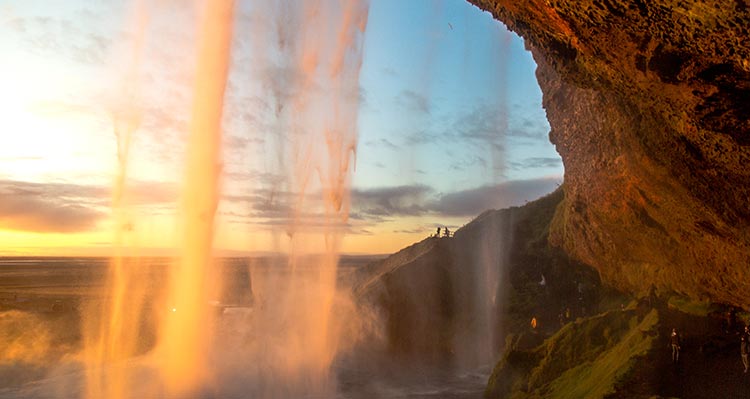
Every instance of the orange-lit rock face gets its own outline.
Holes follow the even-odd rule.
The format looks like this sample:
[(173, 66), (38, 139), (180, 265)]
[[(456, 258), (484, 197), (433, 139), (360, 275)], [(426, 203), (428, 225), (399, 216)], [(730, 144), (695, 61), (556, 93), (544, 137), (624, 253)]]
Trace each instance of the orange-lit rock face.
[(524, 37), (539, 66), (537, 74), (544, 96), (544, 104), (552, 130), (550, 136), (565, 162), (566, 198), (557, 215), (550, 238), (574, 256), (598, 269), (606, 283), (631, 291), (646, 290), (653, 282), (659, 287), (739, 305), (750, 304), (744, 294), (750, 287), (750, 100), (750, 4), (745, 1), (540, 1), (471, 0)]

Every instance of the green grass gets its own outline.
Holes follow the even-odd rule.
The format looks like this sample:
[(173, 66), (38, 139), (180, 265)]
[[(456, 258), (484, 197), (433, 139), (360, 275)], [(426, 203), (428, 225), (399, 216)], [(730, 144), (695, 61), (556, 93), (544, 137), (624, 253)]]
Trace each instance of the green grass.
[(615, 310), (568, 324), (533, 350), (509, 350), (493, 373), (486, 392), (486, 397), (539, 398), (600, 398), (614, 391), (615, 384), (630, 371), (638, 357), (646, 354), (653, 344), (658, 315), (655, 309), (640, 321), (633, 311)]
[[(657, 311), (652, 310), (641, 322), (633, 326), (617, 344), (601, 353), (594, 361), (584, 363), (576, 367), (567, 370), (550, 384), (549, 392), (545, 397), (558, 399), (591, 398), (601, 398), (614, 392), (614, 386), (634, 365), (638, 357), (643, 356), (651, 349), (656, 334), (649, 334), (649, 331), (654, 329), (658, 321)], [(636, 324), (635, 317), (630, 324)]]
[(673, 309), (675, 309), (685, 313), (701, 317), (706, 317), (710, 312), (718, 310), (711, 303), (710, 301), (700, 301), (680, 296), (671, 296), (668, 300), (668, 306)]

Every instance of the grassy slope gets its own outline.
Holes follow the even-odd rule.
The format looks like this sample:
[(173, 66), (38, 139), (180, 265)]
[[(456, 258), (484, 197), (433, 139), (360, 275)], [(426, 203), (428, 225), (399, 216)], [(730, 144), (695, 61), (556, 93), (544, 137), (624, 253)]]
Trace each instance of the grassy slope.
[(653, 311), (640, 320), (632, 310), (624, 311), (614, 310), (570, 323), (532, 350), (509, 350), (494, 371), (486, 392), (486, 397), (537, 398), (601, 398), (614, 391), (615, 384), (631, 369), (637, 358), (645, 355), (651, 348), (655, 339), (658, 320), (657, 312)]
[(608, 341), (608, 344), (616, 344), (602, 351), (594, 361), (584, 363), (566, 371), (551, 383), (549, 398), (601, 398), (614, 391), (615, 384), (634, 366), (638, 358), (645, 356), (654, 344), (658, 319), (655, 309), (639, 322), (634, 318), (630, 319), (631, 328), (618, 340), (614, 339)]
[[(513, 336), (509, 337), (504, 357), (498, 365), (490, 379), (486, 393), (487, 397), (540, 397), (559, 398), (602, 397), (614, 390), (617, 382), (627, 375), (636, 358), (645, 354), (651, 347), (656, 335), (655, 326), (659, 318), (655, 312), (641, 319), (631, 310), (623, 312), (618, 308), (624, 297), (600, 286), (597, 274), (585, 266), (570, 259), (560, 250), (551, 246), (547, 239), (556, 209), (564, 195), (561, 189), (549, 195), (515, 210), (516, 221), (515, 242), (512, 247), (506, 314), (506, 321)], [(590, 317), (583, 317), (558, 329), (556, 316), (561, 307), (568, 306), (573, 309), (574, 317), (591, 315), (599, 311), (606, 312)], [(577, 282), (583, 282), (586, 287), (586, 313), (579, 313)], [(540, 332), (533, 334), (527, 332), (528, 320), (533, 314), (544, 324)], [(538, 282), (543, 273), (548, 285), (541, 291)], [(546, 333), (552, 335), (542, 343)]]

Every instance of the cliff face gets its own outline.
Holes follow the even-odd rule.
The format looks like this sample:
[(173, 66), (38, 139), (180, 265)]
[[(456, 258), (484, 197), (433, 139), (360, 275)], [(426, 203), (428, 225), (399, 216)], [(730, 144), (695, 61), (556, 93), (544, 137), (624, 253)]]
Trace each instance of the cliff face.
[(430, 237), (387, 258), (362, 269), (354, 285), (356, 296), (375, 310), (382, 318), (385, 340), (389, 352), (395, 356), (415, 360), (427, 360), (434, 364), (446, 363), (462, 367), (474, 367), (494, 362), (502, 333), (498, 317), (500, 313), (494, 300), (506, 291), (500, 288), (503, 275), (507, 274), (506, 250), (512, 239), (511, 210), (486, 212), (464, 228), (458, 230), (453, 237)]
[[(452, 238), (428, 238), (386, 258), (358, 270), (352, 280), (355, 297), (381, 317), (386, 347), (390, 354), (409, 359), (442, 362), (469, 369), (495, 361), (504, 346), (507, 334), (527, 330), (532, 316), (538, 320), (540, 331), (552, 331), (559, 326), (559, 314), (568, 306), (576, 317), (581, 316), (581, 305), (595, 312), (599, 282), (591, 268), (572, 261), (560, 250), (549, 247), (547, 238), (550, 222), (563, 197), (562, 188), (553, 193), (522, 207), (487, 211), (457, 231)], [(580, 301), (584, 287), (586, 303)]]
[(544, 105), (552, 129), (550, 136), (565, 164), (565, 199), (557, 211), (549, 239), (574, 257), (598, 269), (604, 282), (626, 291), (645, 291), (653, 283), (660, 289), (672, 289), (688, 295), (748, 307), (750, 299), (744, 294), (750, 290), (750, 0), (667, 1), (579, 0), (469, 0), (481, 8), (488, 11), (524, 38), (538, 65), (537, 76), (544, 95)]

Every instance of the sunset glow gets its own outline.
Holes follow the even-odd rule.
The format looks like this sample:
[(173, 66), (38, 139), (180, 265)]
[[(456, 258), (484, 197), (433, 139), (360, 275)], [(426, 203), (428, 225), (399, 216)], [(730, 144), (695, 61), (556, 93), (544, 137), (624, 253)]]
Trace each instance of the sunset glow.
[[(142, 255), (174, 255), (177, 245), (177, 206), (184, 161), (193, 67), (184, 61), (195, 48), (195, 8), (174, 4), (148, 5), (139, 14), (133, 6), (102, 4), (76, 8), (73, 4), (48, 7), (32, 2), (7, 5), (0, 10), (0, 48), (5, 56), (0, 68), (0, 120), (4, 121), (0, 153), (0, 236), (4, 241), (0, 253), (7, 255), (108, 255), (114, 243), (110, 190), (117, 173), (115, 123), (123, 112), (130, 112), (135, 124), (125, 198), (132, 205), (131, 244)], [(530, 56), (522, 47), (522, 42), (489, 16), (462, 2), (447, 1), (428, 15), (420, 15), (417, 5), (392, 12), (399, 2), (376, 2), (370, 6), (360, 84), (359, 132), (353, 161), (351, 217), (346, 223), (342, 249), (348, 253), (388, 253), (431, 234), (437, 226), (459, 227), (484, 209), (518, 205), (554, 189), (561, 179), (562, 165), (546, 137), (547, 128)], [(295, 194), (284, 192), (284, 183), (273, 172), (278, 165), (290, 161), (273, 155), (283, 139), (274, 132), (285, 127), (273, 117), (265, 90), (278, 72), (254, 69), (253, 57), (265, 57), (252, 27), (263, 23), (256, 5), (239, 1), (224, 120), (222, 196), (216, 223), (216, 250), (228, 254), (285, 251), (289, 245), (283, 225), (293, 216), (285, 210)], [(299, 234), (307, 234), (303, 250), (320, 253), (323, 243), (317, 215), (308, 214)], [(324, 189), (314, 177), (305, 202), (316, 208)], [(132, 48), (142, 39), (142, 61), (132, 69)], [(164, 47), (160, 42), (167, 37), (176, 45)]]

